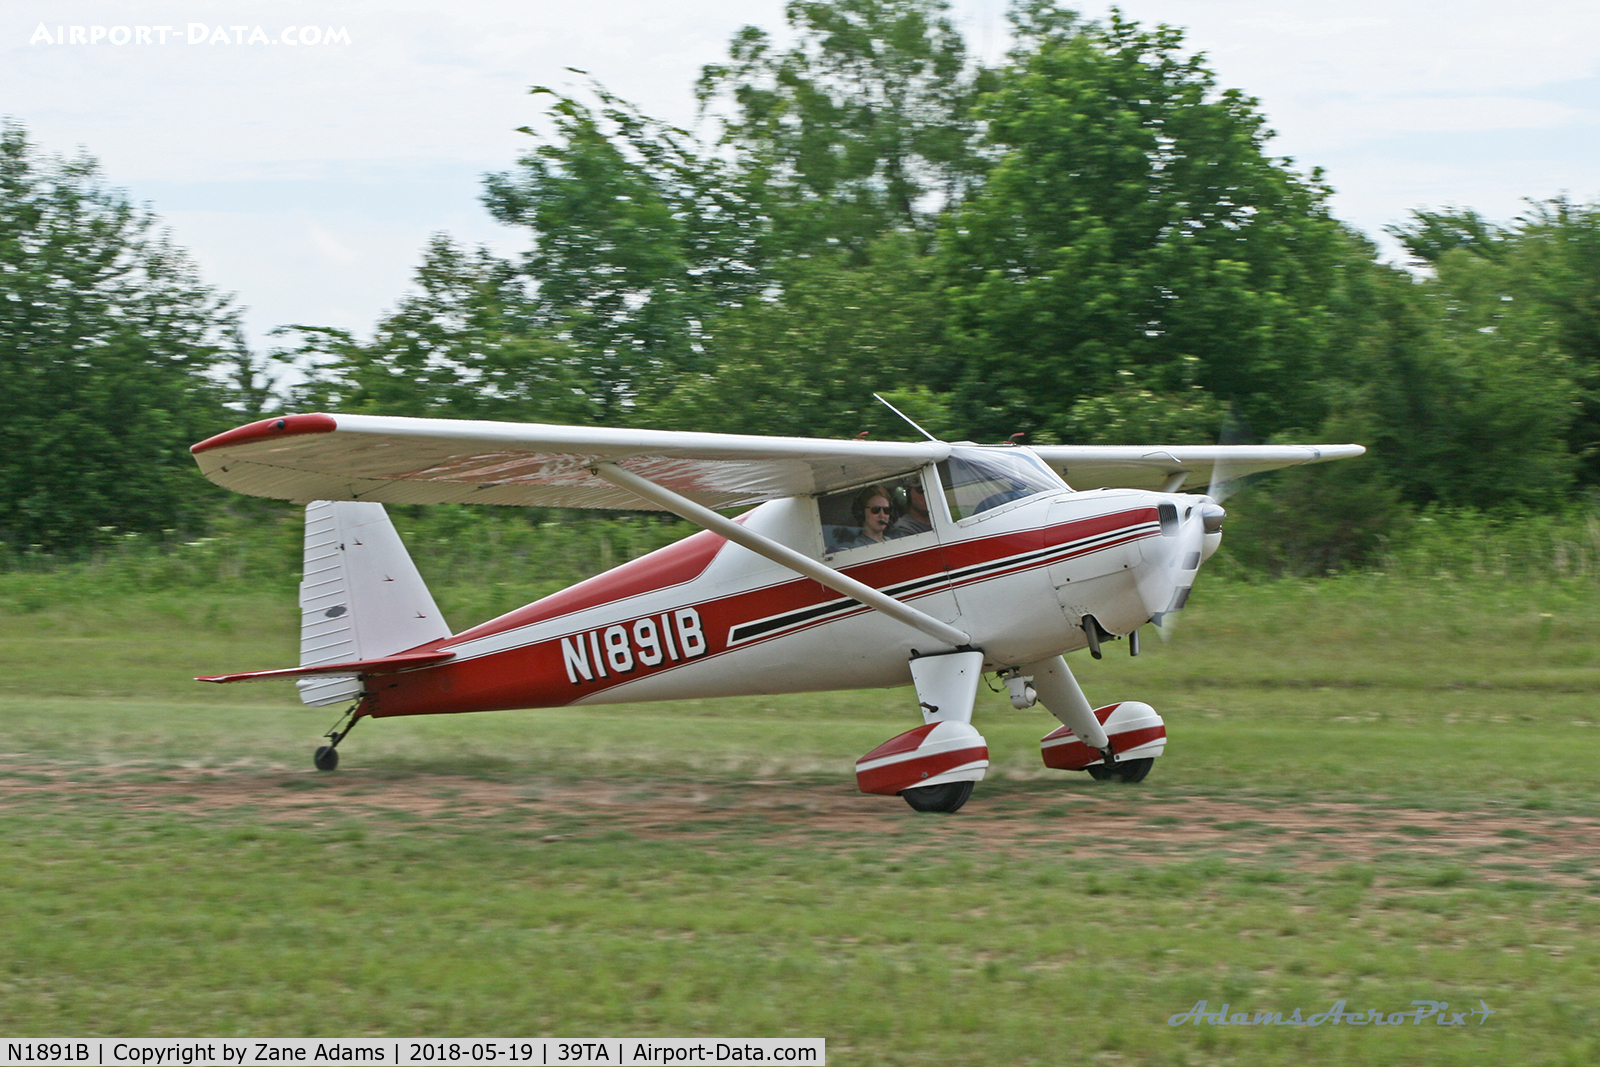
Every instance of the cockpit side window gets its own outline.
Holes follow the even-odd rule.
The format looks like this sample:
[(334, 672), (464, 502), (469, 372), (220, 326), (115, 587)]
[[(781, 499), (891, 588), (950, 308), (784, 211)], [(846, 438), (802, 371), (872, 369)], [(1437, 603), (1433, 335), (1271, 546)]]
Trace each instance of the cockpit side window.
[(993, 509), (1007, 503), (1039, 493), (1067, 489), (1066, 484), (1051, 468), (1031, 452), (1010, 449), (1000, 450), (955, 449), (949, 458), (938, 465), (939, 476), (952, 517), (958, 521)]
[(862, 487), (817, 497), (825, 553), (829, 554), (882, 544), (932, 531), (932, 521), (928, 513), (922, 473), (914, 471)]

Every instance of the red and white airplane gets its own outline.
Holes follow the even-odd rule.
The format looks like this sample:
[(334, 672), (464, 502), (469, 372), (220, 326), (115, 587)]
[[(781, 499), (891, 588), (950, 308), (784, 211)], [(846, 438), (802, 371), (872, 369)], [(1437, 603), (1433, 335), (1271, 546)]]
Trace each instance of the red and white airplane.
[[(254, 422), (203, 441), (191, 449), (207, 478), (240, 493), (307, 502), (300, 667), (202, 678), (216, 682), (295, 677), (306, 705), (354, 702), (314, 758), (319, 769), (336, 767), (339, 743), (362, 718), (912, 685), (923, 723), (862, 756), (855, 768), (863, 792), (903, 796), (916, 811), (956, 811), (989, 766), (987, 745), (970, 720), (982, 672), (998, 671), (1018, 709), (1040, 702), (1063, 724), (1040, 741), (1045, 765), (1137, 782), (1166, 745), (1165, 725), (1149, 705), (1131, 701), (1093, 708), (1062, 656), (1125, 635), (1137, 655), (1138, 628), (1182, 609), (1200, 564), (1216, 550), (1225, 513), (1211, 496), (1178, 492), (1186, 483), (1360, 455), (1361, 446), (989, 446), (966, 443), (846, 441), (356, 415), (299, 414)], [(703, 531), (495, 619), (451, 633), (381, 504), (461, 503), (671, 511)], [(732, 520), (717, 512), (755, 506)]]

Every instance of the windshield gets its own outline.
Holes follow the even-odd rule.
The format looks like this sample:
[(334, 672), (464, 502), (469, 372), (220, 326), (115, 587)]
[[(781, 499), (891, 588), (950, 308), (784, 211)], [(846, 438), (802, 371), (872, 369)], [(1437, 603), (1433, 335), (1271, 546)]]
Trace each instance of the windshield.
[(1055, 472), (1031, 452), (1015, 449), (996, 450), (955, 449), (947, 460), (938, 465), (940, 479), (952, 517), (959, 520), (985, 512), (1006, 503), (1043, 492), (1063, 490), (1068, 487)]

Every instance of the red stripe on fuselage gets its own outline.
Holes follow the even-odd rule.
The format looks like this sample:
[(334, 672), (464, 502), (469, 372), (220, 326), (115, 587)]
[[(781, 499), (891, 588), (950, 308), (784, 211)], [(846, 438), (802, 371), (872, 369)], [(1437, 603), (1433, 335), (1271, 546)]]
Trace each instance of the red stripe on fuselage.
[(727, 541), (707, 529), (686, 538), (452, 637), (448, 643), (454, 644), (512, 630), (606, 603), (683, 584), (701, 576)]
[[(561, 653), (561, 638), (582, 640), (585, 633), (620, 624), (630, 628), (642, 616), (627, 616), (546, 636), (528, 644), (371, 681), (366, 711), (375, 717), (568, 705), (634, 679), (712, 659), (869, 611), (859, 605), (728, 647), (728, 632), (737, 625), (839, 600), (839, 595), (810, 579), (798, 578), (697, 603), (689, 599), (669, 608), (657, 605), (649, 617), (657, 618), (683, 607), (693, 607), (699, 614), (707, 646), (704, 656), (665, 659), (651, 668), (637, 662), (625, 672), (595, 670), (592, 680), (571, 681)], [(446, 649), (472, 639), (505, 632), (627, 597), (689, 582), (703, 572), (725, 540), (706, 531), (440, 643)], [(841, 569), (844, 573), (877, 589), (946, 575), (946, 566), (967, 568), (1151, 521), (1154, 508), (1141, 509), (921, 550)], [(1056, 557), (981, 574), (954, 583), (963, 587), (1052, 562)], [(949, 580), (932, 582), (901, 598), (911, 601), (956, 587)], [(1120, 538), (1101, 547), (1125, 542)]]

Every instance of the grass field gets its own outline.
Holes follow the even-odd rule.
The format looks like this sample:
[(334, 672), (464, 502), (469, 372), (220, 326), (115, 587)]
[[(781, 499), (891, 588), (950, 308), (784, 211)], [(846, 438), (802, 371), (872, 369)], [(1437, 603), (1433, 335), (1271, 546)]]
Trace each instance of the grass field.
[[(852, 759), (915, 722), (909, 690), (363, 723), (333, 776), (310, 770), (309, 751), (334, 714), (299, 707), (288, 685), (201, 687), (189, 675), (294, 662), (293, 606), (269, 597), (183, 591), (65, 603), (0, 618), (0, 1029), (5, 1035), (698, 1035), (827, 1037), (832, 1063), (1592, 1063), (1600, 1057), (1600, 593), (1593, 585), (1365, 579), (1201, 586), (1172, 643), (1073, 664), (1092, 700), (1147, 699), (1167, 716), (1172, 743), (1143, 786), (1099, 785), (1040, 767), (1036, 741), (1054, 721), (985, 693), (978, 715), (996, 766), (961, 814), (934, 818), (853, 790)], [(1323, 1012), (1341, 998), (1349, 1011), (1404, 1012), (1418, 998), (1496, 1013), (1460, 1026), (1168, 1026), (1201, 999), (1234, 1012)], [(440, 601), (455, 618), (476, 592), (445, 590)]]

